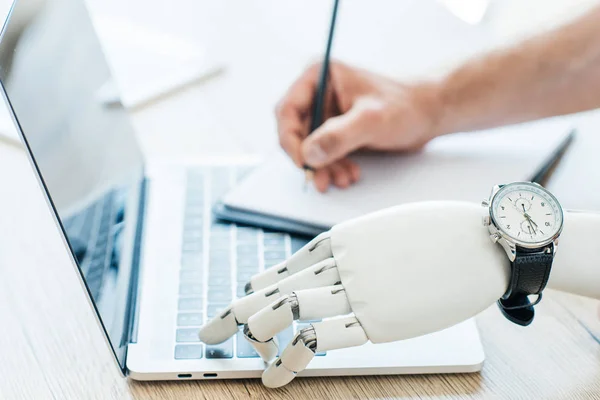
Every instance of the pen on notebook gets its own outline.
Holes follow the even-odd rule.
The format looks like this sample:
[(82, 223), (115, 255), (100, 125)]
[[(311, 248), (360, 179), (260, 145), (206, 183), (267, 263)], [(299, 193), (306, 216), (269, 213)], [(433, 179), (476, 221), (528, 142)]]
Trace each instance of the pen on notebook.
[[(329, 71), (330, 55), (336, 22), (338, 6), (339, 0), (334, 0), (331, 22), (328, 37), (324, 59), (321, 66), (320, 74), (313, 104), (312, 117), (309, 135), (317, 129), (323, 122), (324, 106), (328, 80), (329, 76)], [(305, 181), (304, 186), (305, 190), (310, 181), (312, 181), (314, 173), (314, 169), (304, 163), (303, 167), (305, 174)]]

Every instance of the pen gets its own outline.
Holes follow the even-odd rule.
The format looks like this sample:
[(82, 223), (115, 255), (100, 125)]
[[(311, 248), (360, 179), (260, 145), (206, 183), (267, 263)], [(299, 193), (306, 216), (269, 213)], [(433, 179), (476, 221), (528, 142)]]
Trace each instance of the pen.
[[(328, 38), (323, 62), (321, 66), (320, 74), (317, 89), (313, 103), (312, 118), (309, 135), (317, 129), (323, 122), (324, 105), (327, 88), (329, 73), (330, 54), (331, 50), (336, 22), (338, 6), (339, 0), (334, 0), (334, 4)], [(314, 169), (310, 166), (304, 164), (303, 167), (305, 174), (305, 189), (314, 176)]]

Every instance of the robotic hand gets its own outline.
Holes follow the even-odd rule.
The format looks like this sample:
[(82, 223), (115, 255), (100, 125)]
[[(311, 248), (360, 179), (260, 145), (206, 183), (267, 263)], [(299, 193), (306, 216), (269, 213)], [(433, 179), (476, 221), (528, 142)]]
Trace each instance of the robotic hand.
[[(490, 239), (490, 232), (481, 222), (486, 211), (476, 204), (456, 202), (429, 202), (398, 206), (343, 223), (318, 236), (285, 262), (253, 277), (247, 287), (248, 296), (235, 301), (200, 330), (200, 339), (208, 344), (220, 343), (236, 333), (239, 325), (244, 325), (244, 333), (264, 360), (269, 363), (278, 352), (275, 335), (297, 320), (314, 320), (329, 318), (300, 331), (263, 374), (263, 383), (270, 387), (280, 387), (291, 381), (299, 371), (304, 370), (317, 352), (362, 345), (366, 342), (381, 343), (402, 340), (444, 329), (470, 318), (494, 303), (506, 292), (510, 278), (510, 263), (504, 250)], [(548, 287), (600, 299), (600, 247), (597, 243), (600, 226), (600, 213), (565, 212), (564, 227), (548, 283)]]
[(382, 343), (411, 338), (443, 329), (464, 321), (490, 306), (503, 295), (509, 282), (510, 264), (502, 249), (490, 241), (487, 228), (481, 224), (482, 208), (475, 204), (455, 202), (430, 202), (410, 204), (388, 209), (341, 224), (318, 236), (286, 261), (253, 277), (246, 287), (247, 296), (235, 301), (200, 330), (200, 339), (207, 344), (220, 343), (236, 333), (239, 325), (244, 324), (244, 334), (265, 361), (271, 362), (279, 350), (275, 335), (292, 324), (293, 320), (316, 320), (328, 318), (300, 331), (263, 374), (263, 383), (269, 387), (280, 387), (290, 382), (298, 372), (304, 370), (317, 352), (362, 345), (368, 341)]

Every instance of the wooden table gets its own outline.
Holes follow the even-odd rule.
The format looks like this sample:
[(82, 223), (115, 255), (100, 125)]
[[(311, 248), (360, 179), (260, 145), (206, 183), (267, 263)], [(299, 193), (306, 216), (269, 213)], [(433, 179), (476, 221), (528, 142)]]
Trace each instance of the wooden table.
[[(274, 390), (265, 389), (258, 380), (199, 382), (136, 382), (122, 378), (107, 348), (80, 287), (24, 152), (16, 146), (0, 144), (0, 377), (0, 398), (64, 399), (113, 398), (212, 398), (445, 398), (600, 398), (600, 323), (596, 314), (597, 301), (550, 291), (539, 306), (535, 324), (525, 330), (506, 321), (495, 307), (488, 309), (477, 318), (487, 358), (481, 373), (458, 375), (396, 376), (297, 379), (285, 388)], [(179, 151), (174, 143), (186, 143), (188, 148), (201, 148), (204, 153), (213, 153), (238, 143), (238, 152), (253, 150), (273, 140), (272, 136), (262, 137), (256, 142), (245, 141), (241, 136), (215, 135), (216, 128), (239, 134), (239, 126), (230, 125), (223, 113), (215, 117), (209, 107), (222, 107), (226, 97), (237, 90), (229, 79), (187, 89), (165, 102), (160, 102), (136, 113), (134, 122), (141, 134), (144, 150), (152, 156), (175, 155)], [(599, 164), (596, 154), (600, 148), (599, 117), (592, 115), (582, 122), (580, 135), (564, 162), (560, 165), (550, 186), (568, 206), (600, 209)], [(218, 140), (207, 141), (197, 132), (211, 132)], [(234, 69), (230, 76), (243, 79), (245, 74)], [(263, 127), (273, 124), (269, 114)], [(177, 130), (168, 124), (180, 120)], [(271, 90), (270, 95), (275, 96), (279, 89)], [(169, 141), (165, 141), (165, 132), (169, 132)]]

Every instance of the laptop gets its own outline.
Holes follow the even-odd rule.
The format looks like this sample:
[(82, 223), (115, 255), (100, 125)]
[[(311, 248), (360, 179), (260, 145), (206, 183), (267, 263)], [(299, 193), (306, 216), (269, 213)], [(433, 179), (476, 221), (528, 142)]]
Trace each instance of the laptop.
[[(118, 367), (124, 375), (141, 380), (249, 378), (259, 377), (266, 366), (240, 333), (223, 343), (209, 346), (198, 341), (198, 328), (235, 298), (244, 294), (244, 286), (251, 276), (286, 259), (309, 239), (280, 232), (225, 222), (213, 218), (212, 208), (222, 196), (251, 170), (253, 166), (229, 161), (217, 164), (158, 164), (144, 159), (125, 110), (120, 107), (106, 107), (97, 98), (97, 90), (112, 77), (83, 0), (49, 0), (39, 9), (38, 2), (19, 0), (13, 4), (0, 41), (0, 82), (13, 119), (24, 143), (63, 240), (98, 323)], [(475, 322), (471, 320), (440, 332), (397, 343), (365, 346), (319, 354), (301, 376), (474, 372), (481, 368), (484, 355)], [(278, 335), (282, 348), (306, 322), (300, 322)]]

